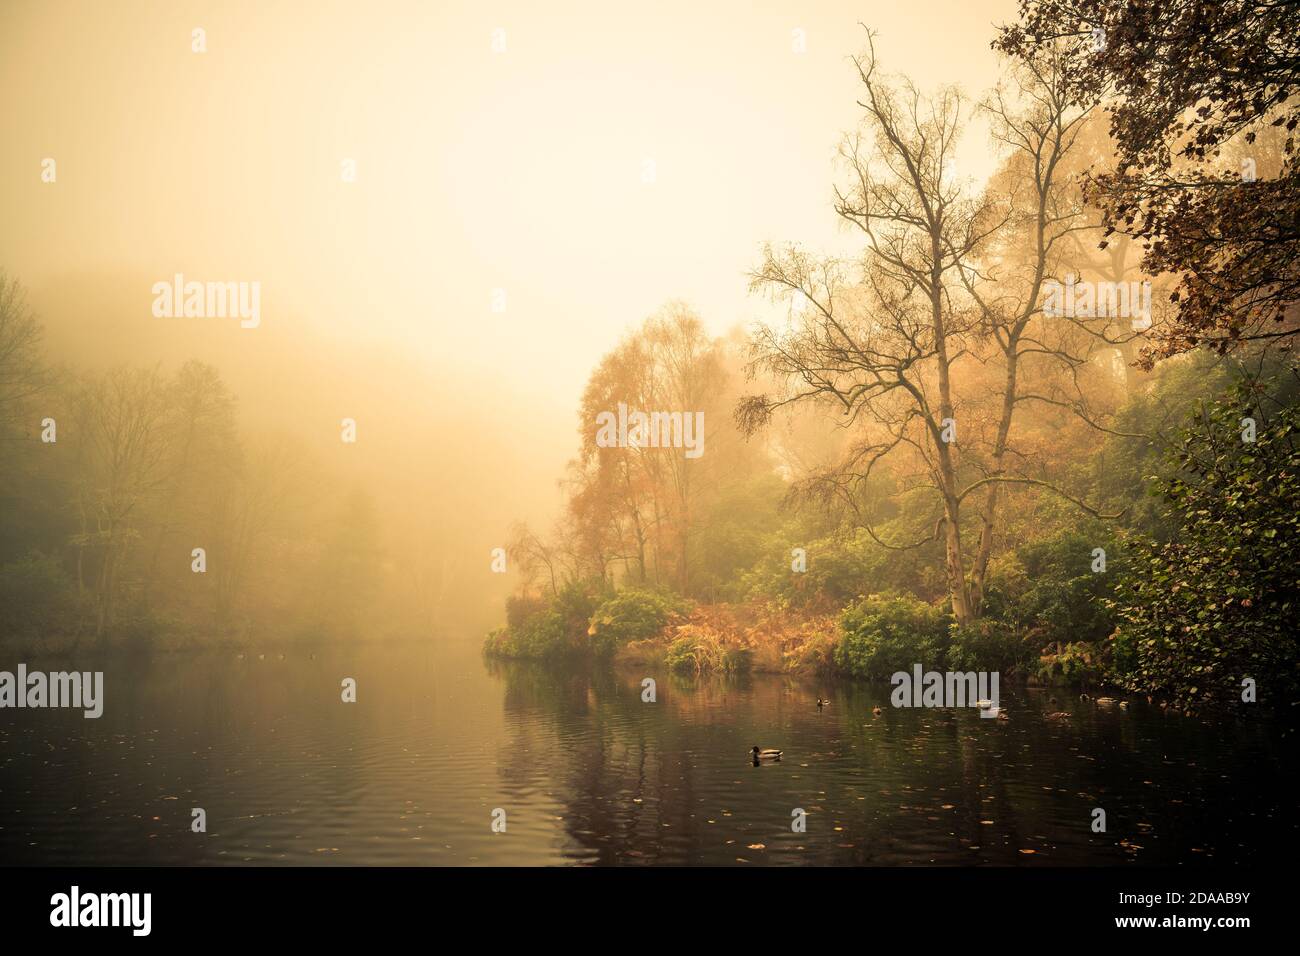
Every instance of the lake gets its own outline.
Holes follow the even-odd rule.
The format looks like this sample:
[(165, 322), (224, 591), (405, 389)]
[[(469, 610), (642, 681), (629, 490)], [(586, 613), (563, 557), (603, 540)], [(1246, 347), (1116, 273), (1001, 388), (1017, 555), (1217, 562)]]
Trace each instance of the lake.
[[(0, 863), (76, 865), (179, 864), (466, 865), (613, 864), (801, 865), (1079, 865), (1255, 862), (1272, 847), (1280, 859), (1296, 841), (1293, 802), (1279, 783), (1290, 775), (1295, 750), (1264, 723), (1177, 717), (1136, 702), (1127, 712), (1077, 700), (1078, 693), (1001, 688), (1008, 721), (981, 719), (976, 709), (893, 709), (888, 685), (796, 679), (770, 675), (684, 679), (653, 668), (619, 669), (483, 661), (475, 644), (410, 644), (245, 654), (231, 652), (77, 661), (77, 668), (105, 671), (105, 713), (96, 721), (67, 710), (0, 710)], [(754, 767), (747, 753), (753, 745), (783, 749), (781, 762)], [(191, 833), (192, 807), (206, 810), (207, 833)], [(344, 677), (357, 680), (356, 703), (340, 700)], [(657, 680), (657, 700), (642, 702), (642, 677)], [(1094, 807), (1106, 811), (1106, 833), (1092, 832)], [(28, 661), (29, 669), (65, 670), (67, 663)], [(792, 831), (797, 809), (804, 813), (805, 832)], [(497, 810), (504, 811), (504, 833), (492, 829)]]

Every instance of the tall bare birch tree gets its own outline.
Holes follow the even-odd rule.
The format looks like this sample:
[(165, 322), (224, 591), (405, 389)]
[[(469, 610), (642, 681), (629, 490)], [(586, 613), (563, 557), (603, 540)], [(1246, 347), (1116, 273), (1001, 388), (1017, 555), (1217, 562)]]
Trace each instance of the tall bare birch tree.
[[(997, 93), (983, 105), (997, 137), (1011, 152), (1016, 173), (1006, 191), (970, 196), (955, 171), (955, 150), (969, 102), (953, 87), (925, 97), (909, 81), (881, 77), (869, 34), (867, 52), (855, 61), (861, 83), (862, 129), (843, 142), (849, 182), (836, 190), (836, 213), (866, 238), (860, 262), (815, 258), (797, 247), (768, 248), (752, 277), (754, 289), (795, 298), (798, 307), (786, 327), (760, 326), (752, 337), (750, 373), (776, 383), (776, 392), (749, 396), (736, 407), (737, 422), (750, 434), (764, 426), (778, 409), (805, 401), (830, 405), (860, 435), (840, 462), (805, 479), (803, 491), (852, 504), (869, 534), (883, 547), (903, 550), (941, 539), (953, 615), (963, 626), (979, 616), (1004, 484), (1043, 485), (1082, 503), (1044, 478), (1008, 470), (1016, 409), (1032, 397), (1022, 383), (1027, 357), (1050, 356), (1058, 373), (1071, 374), (1088, 364), (1089, 345), (1075, 327), (1042, 323), (1041, 286), (1055, 267), (1059, 244), (1077, 225), (1080, 208), (1061, 164), (1077, 136), (1081, 115), (1071, 111), (1049, 61), (1023, 69), (1017, 102)], [(914, 502), (919, 490), (933, 504), (924, 535), (913, 541), (884, 540), (857, 502), (877, 467), (888, 460), (899, 493)], [(964, 508), (979, 500), (978, 531), (973, 556), (963, 535)], [(1000, 363), (993, 407), (979, 387), (991, 363)]]

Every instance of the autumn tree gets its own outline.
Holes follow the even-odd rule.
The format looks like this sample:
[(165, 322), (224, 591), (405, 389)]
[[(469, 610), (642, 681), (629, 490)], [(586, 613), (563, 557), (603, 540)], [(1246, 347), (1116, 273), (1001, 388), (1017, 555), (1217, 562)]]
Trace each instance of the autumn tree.
[[(840, 461), (811, 475), (803, 482), (809, 494), (846, 503), (879, 546), (904, 551), (940, 539), (953, 614), (961, 625), (978, 618), (1004, 485), (1046, 488), (1084, 503), (1025, 467), (1034, 460), (1012, 444), (1017, 408), (1033, 399), (1069, 405), (1034, 387), (1037, 381), (1088, 368), (1093, 335), (1074, 324), (1043, 321), (1042, 284), (1060, 265), (1061, 244), (1078, 223), (1082, 207), (1061, 170), (1084, 116), (1069, 104), (1056, 60), (1044, 56), (1019, 73), (1021, 103), (997, 93), (985, 105), (996, 136), (1009, 149), (1011, 170), (1002, 187), (973, 198), (954, 172), (955, 150), (969, 102), (953, 87), (927, 98), (906, 81), (881, 77), (869, 36), (867, 52), (855, 61), (862, 86), (863, 130), (846, 138), (843, 150), (850, 184), (836, 191), (838, 215), (861, 232), (867, 245), (860, 263), (818, 258), (795, 246), (768, 249), (752, 280), (755, 289), (793, 298), (800, 306), (786, 327), (760, 326), (753, 336), (751, 373), (775, 383), (776, 391), (748, 396), (735, 410), (739, 425), (752, 434), (782, 408), (813, 402), (837, 410), (842, 424), (860, 434)], [(861, 504), (886, 468), (894, 495), (931, 512), (920, 535), (911, 541), (882, 536)], [(973, 555), (966, 534), (972, 510), (980, 523)]]
[[(986, 211), (965, 196), (953, 172), (954, 153), (968, 103), (959, 91), (950, 87), (927, 99), (907, 81), (891, 83), (879, 75), (871, 36), (866, 54), (854, 60), (863, 88), (864, 132), (847, 136), (841, 151), (849, 170), (849, 187), (836, 190), (836, 213), (863, 233), (868, 249), (854, 276), (843, 262), (819, 259), (796, 247), (766, 249), (763, 263), (753, 276), (754, 289), (795, 296), (804, 305), (786, 330), (760, 325), (753, 338), (753, 373), (767, 375), (783, 387), (779, 393), (750, 395), (737, 406), (737, 422), (749, 434), (764, 426), (777, 409), (806, 400), (835, 406), (849, 425), (865, 417), (874, 427), (838, 466), (814, 478), (813, 486), (823, 495), (850, 497), (880, 462), (899, 449), (915, 454), (922, 466), (908, 484), (931, 486), (939, 505), (932, 537), (942, 536), (952, 609), (959, 622), (969, 621), (975, 613), (966, 581), (961, 524), (953, 367), (967, 351), (978, 318), (961, 295), (961, 267), (984, 238), (980, 230)], [(900, 546), (880, 540), (868, 522), (868, 531), (884, 547)]]
[(1300, 161), (1294, 135), (1300, 116), (1300, 31), (1296, 27), (1300, 6), (1295, 0), (1270, 3), (1230, 0), (1021, 0), (1019, 22), (1003, 27), (995, 46), (1026, 61), (1048, 46), (1067, 44), (1071, 97), (1078, 103), (1107, 107), (1118, 158), (1114, 168), (1091, 177), (1091, 193), (1103, 210), (1107, 234), (1135, 239), (1144, 247), (1143, 268), (1149, 275), (1174, 274), (1180, 281), (1171, 296), (1177, 316), (1142, 354), (1144, 364), (1203, 345), (1224, 352), (1243, 342), (1289, 342), (1299, 329), (1293, 307), (1300, 290)]
[(721, 398), (725, 377), (718, 344), (708, 336), (698, 316), (682, 303), (670, 303), (609, 353), (592, 374), (581, 403), (582, 441), (580, 456), (570, 474), (570, 511), (582, 536), (584, 552), (603, 569), (610, 561), (622, 562), (635, 582), (660, 584), (671, 583), (687, 594), (692, 586), (689, 561), (696, 503), (713, 486), (698, 479), (708, 467), (703, 460), (716, 453), (706, 444), (700, 457), (688, 457), (684, 447), (652, 445), (645, 441), (631, 441), (619, 448), (600, 444), (596, 422), (601, 414), (614, 414), (620, 404), (632, 411), (690, 416), (703, 413), (704, 434), (695, 437), (708, 443), (731, 426)]

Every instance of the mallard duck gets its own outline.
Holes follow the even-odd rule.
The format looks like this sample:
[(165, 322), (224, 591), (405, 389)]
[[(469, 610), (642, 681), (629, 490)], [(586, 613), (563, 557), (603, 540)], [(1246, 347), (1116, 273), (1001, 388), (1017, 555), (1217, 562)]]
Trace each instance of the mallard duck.
[(1125, 700), (1119, 702), (1119, 707), (1124, 710), (1127, 710), (1129, 706), (1129, 702)]
[(1004, 721), (1009, 719), (1007, 712), (1004, 710), (999, 710), (995, 719)]
[(820, 711), (826, 706), (828, 706), (830, 702), (819, 697), (816, 702), (817, 709)]
[(880, 716), (883, 712), (881, 707), (877, 705), (878, 706), (874, 706), (872, 710), (873, 716)]
[(752, 748), (751, 755), (755, 763), (761, 760), (780, 760), (782, 754), (781, 750), (769, 748), (762, 749), (756, 745)]

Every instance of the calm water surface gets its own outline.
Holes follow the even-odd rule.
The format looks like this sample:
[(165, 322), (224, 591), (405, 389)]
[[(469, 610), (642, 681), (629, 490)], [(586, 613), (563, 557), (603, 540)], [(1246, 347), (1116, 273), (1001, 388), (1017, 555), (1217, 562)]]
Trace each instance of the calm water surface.
[[(80, 711), (0, 710), (0, 863), (85, 865), (162, 864), (488, 865), (587, 863), (628, 864), (1098, 865), (1260, 861), (1290, 854), (1297, 832), (1289, 789), (1295, 751), (1265, 726), (1170, 717), (1153, 708), (1103, 709), (1064, 692), (1002, 692), (1010, 721), (980, 719), (976, 710), (893, 710), (886, 685), (799, 681), (775, 676), (681, 680), (665, 673), (485, 663), (473, 647), (408, 645), (237, 657), (231, 653), (104, 661), (106, 710), (99, 720), (82, 719)], [(753, 744), (785, 750), (781, 763), (754, 768), (746, 755)], [(191, 833), (191, 806), (207, 809), (207, 834)], [(642, 703), (641, 678), (658, 678), (658, 701)], [(358, 703), (339, 700), (344, 676), (358, 680)], [(1094, 807), (1106, 809), (1107, 833), (1090, 831)], [(807, 811), (806, 833), (790, 829), (796, 807)], [(491, 832), (495, 808), (506, 810), (506, 833)], [(27, 661), (31, 669), (64, 670), (63, 663)], [(1054, 709), (1073, 712), (1068, 721), (1044, 717)], [(819, 695), (833, 702), (820, 714), (813, 703)]]

